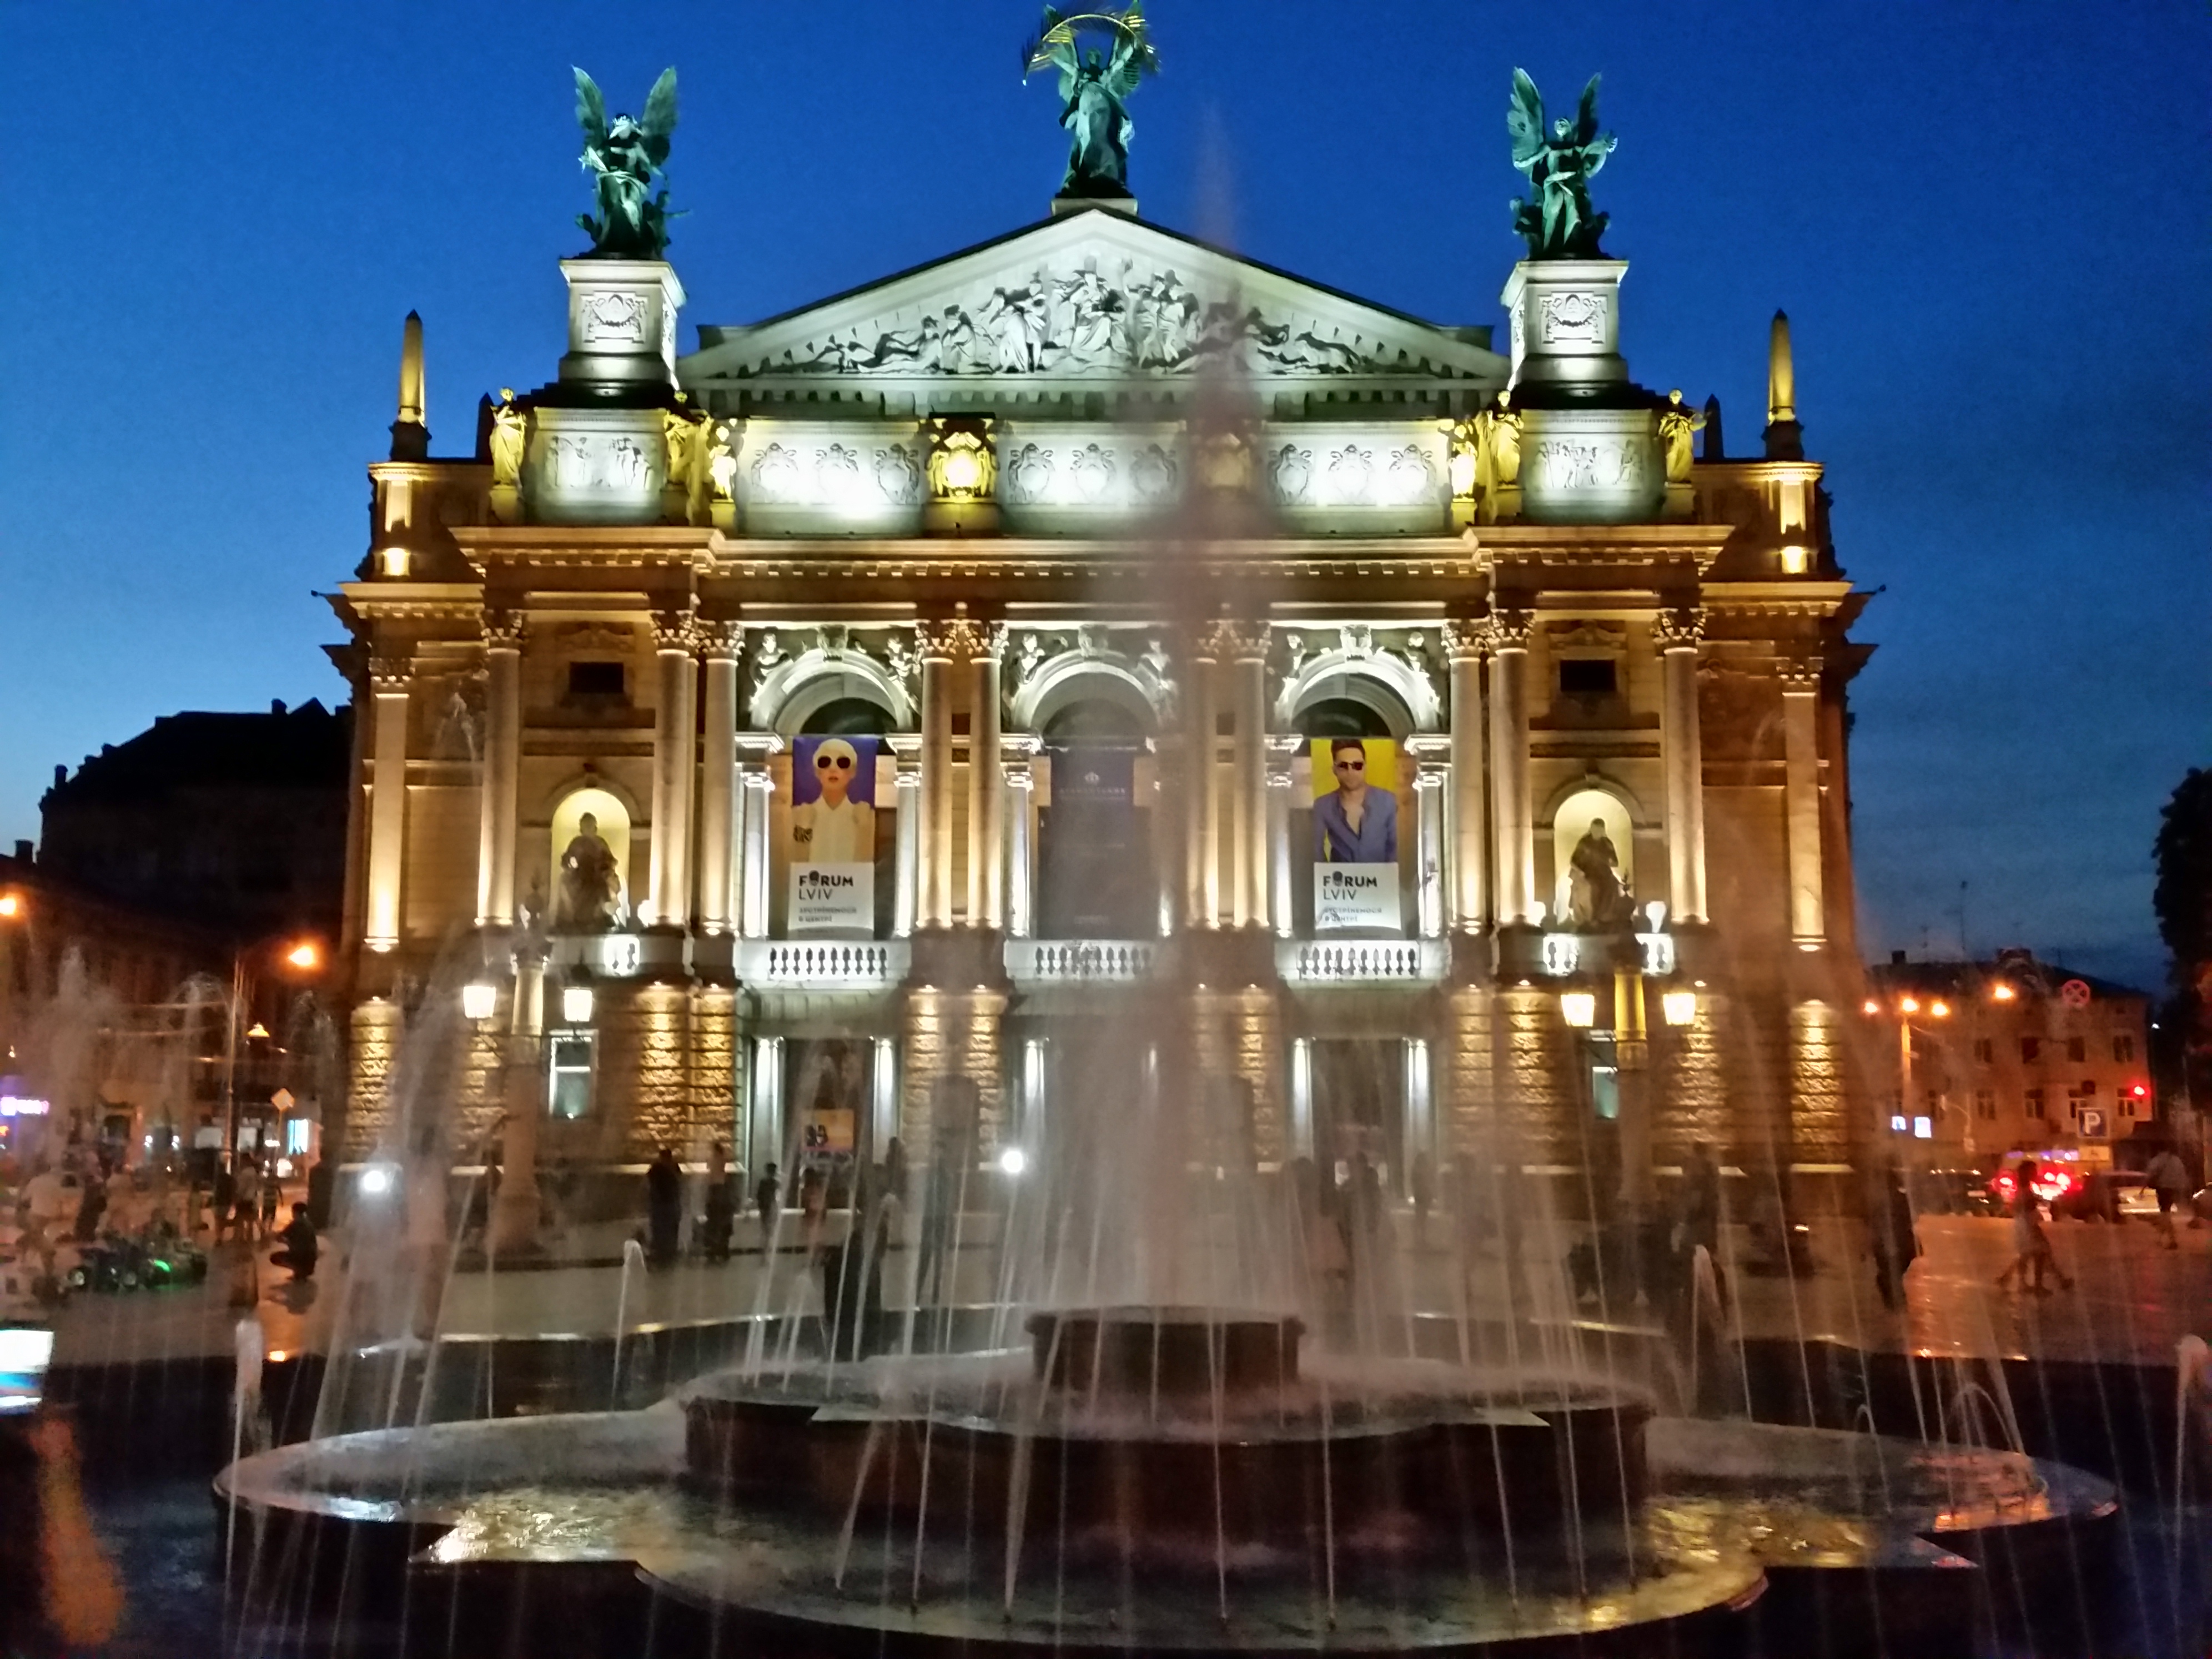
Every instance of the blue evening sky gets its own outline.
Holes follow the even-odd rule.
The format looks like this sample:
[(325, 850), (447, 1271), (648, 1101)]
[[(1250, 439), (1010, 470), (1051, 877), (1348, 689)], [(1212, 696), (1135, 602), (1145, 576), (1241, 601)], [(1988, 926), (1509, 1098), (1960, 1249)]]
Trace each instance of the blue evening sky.
[[(1827, 464), (1842, 559), (1875, 599), (1859, 631), (1881, 648), (1853, 690), (1856, 848), (1867, 949), (1956, 945), (1960, 882), (1974, 947), (2020, 941), (2139, 980), (2157, 971), (2148, 851), (2164, 795), (2207, 751), (2207, 436), (2212, 19), (2202, 0), (1681, 0), (1669, 5), (1155, 1), (1167, 72), (1137, 97), (1133, 179), (1148, 216), (1338, 287), (1444, 322), (1495, 321), (1515, 242), (1504, 115), (1510, 69), (1524, 64), (1556, 106), (1603, 70), (1602, 116), (1622, 142), (1596, 192), (1630, 274), (1625, 350), (1645, 385), (1723, 397), (1731, 450), (1749, 449), (1762, 422), (1766, 319), (1778, 304), (1793, 316), (1808, 452)], [(691, 296), (687, 321), (761, 318), (1041, 217), (1065, 157), (1050, 87), (1016, 73), (1037, 8), (1018, 0), (954, 4), (268, 0), (0, 0), (0, 106), (16, 112), (0, 317), (0, 839), (33, 836), (50, 768), (138, 732), (159, 713), (343, 696), (319, 648), (338, 631), (320, 600), (365, 550), (368, 463), (386, 445), (403, 313), (425, 316), (435, 448), (466, 451), (479, 392), (550, 380), (563, 341), (558, 257), (580, 249), (571, 64), (631, 109), (665, 63), (681, 73), (674, 259)]]

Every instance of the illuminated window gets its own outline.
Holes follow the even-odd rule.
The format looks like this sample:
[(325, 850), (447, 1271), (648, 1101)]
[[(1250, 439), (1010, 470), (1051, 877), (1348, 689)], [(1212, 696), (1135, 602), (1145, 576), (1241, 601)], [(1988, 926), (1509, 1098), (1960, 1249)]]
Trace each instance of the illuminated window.
[(2115, 1062), (2124, 1064), (2131, 1063), (2136, 1056), (2136, 1047), (2132, 1035), (2120, 1034), (2112, 1038), (2112, 1056)]
[(1905, 1133), (1908, 1127), (1908, 1120), (1901, 1115), (1893, 1115), (1890, 1120), (1891, 1129), (1896, 1133)]
[(1973, 1098), (1975, 1118), (1983, 1121), (1994, 1121), (1996, 1115), (1996, 1096), (1994, 1091), (1980, 1090), (1975, 1091)]
[(592, 1103), (594, 1067), (594, 1034), (588, 1030), (563, 1030), (552, 1032), (550, 1042), (548, 1111), (555, 1117), (574, 1121), (587, 1115)]
[(1912, 1119), (1912, 1133), (1915, 1138), (1924, 1139), (1932, 1139), (1932, 1119), (1925, 1115), (1917, 1115)]
[(2023, 1099), (2026, 1115), (2032, 1119), (2043, 1120), (2046, 1115), (2045, 1090), (2039, 1087), (2027, 1090)]
[(2068, 1038), (2066, 1045), (2068, 1060), (2071, 1063), (2078, 1064), (2085, 1062), (2087, 1058), (2087, 1045), (2085, 1037), (2076, 1036)]
[(2040, 1060), (2040, 1039), (2032, 1036), (2023, 1036), (2019, 1041), (2021, 1060), (2026, 1063), (2035, 1063)]

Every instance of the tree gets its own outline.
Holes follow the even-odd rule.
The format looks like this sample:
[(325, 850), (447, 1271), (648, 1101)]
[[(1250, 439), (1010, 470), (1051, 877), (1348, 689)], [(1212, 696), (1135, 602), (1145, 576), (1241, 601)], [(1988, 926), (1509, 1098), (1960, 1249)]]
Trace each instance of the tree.
[(2153, 902), (2162, 940), (2170, 953), (2175, 1012), (2181, 1016), (2185, 1056), (2185, 1073), (2192, 1103), (2212, 1103), (2212, 771), (2191, 769), (2165, 805), (2154, 849), (2156, 878)]

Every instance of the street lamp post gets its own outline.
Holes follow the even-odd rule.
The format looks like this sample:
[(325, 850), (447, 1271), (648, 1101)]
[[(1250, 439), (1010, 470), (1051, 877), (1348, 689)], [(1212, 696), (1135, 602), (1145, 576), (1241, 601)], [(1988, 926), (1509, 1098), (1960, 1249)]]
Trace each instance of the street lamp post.
[[(265, 939), (234, 952), (230, 994), (227, 1007), (224, 1085), (224, 1144), (222, 1167), (226, 1173), (235, 1174), (238, 1123), (236, 1073), (241, 1021), (252, 981), (246, 968), (250, 959), (276, 941)], [(312, 974), (321, 967), (321, 948), (313, 940), (302, 939), (294, 941), (280, 959), (284, 965), (303, 975)]]

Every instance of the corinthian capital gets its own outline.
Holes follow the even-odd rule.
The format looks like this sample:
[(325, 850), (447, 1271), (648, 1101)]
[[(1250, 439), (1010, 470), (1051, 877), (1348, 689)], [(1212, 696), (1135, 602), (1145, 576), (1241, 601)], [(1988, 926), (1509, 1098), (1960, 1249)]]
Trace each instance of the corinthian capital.
[(378, 654), (369, 659), (368, 666), (372, 691), (380, 694), (403, 693), (407, 690), (413, 671), (413, 658), (407, 654)]
[(1448, 618), (1442, 626), (1442, 637), (1447, 656), (1455, 660), (1475, 660), (1484, 655), (1491, 647), (1490, 627), (1485, 619)]
[(988, 630), (962, 611), (950, 617), (919, 619), (915, 624), (916, 646), (923, 659), (963, 662), (981, 655), (989, 647)]
[(1688, 606), (1661, 611), (1654, 623), (1655, 636), (1662, 651), (1697, 650), (1703, 639), (1705, 613), (1700, 607)]
[(702, 620), (697, 626), (697, 639), (701, 654), (708, 659), (736, 661), (743, 653), (744, 629), (742, 623), (733, 619)]
[(483, 644), (487, 650), (520, 651), (526, 631), (525, 619), (520, 612), (509, 611), (487, 611), (483, 617)]
[(1778, 675), (1784, 693), (1813, 694), (1819, 692), (1825, 665), (1822, 656), (1816, 651), (1786, 653), (1781, 659)]
[(1487, 620), (1490, 648), (1493, 651), (1525, 651), (1529, 644), (1534, 623), (1534, 611), (1526, 609), (1494, 609)]
[(697, 631), (697, 623), (694, 612), (688, 606), (682, 609), (659, 611), (653, 613), (651, 621), (656, 651), (659, 653), (678, 652), (689, 653), (693, 648)]

